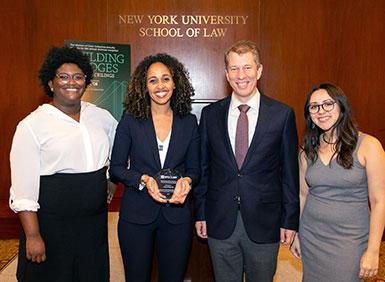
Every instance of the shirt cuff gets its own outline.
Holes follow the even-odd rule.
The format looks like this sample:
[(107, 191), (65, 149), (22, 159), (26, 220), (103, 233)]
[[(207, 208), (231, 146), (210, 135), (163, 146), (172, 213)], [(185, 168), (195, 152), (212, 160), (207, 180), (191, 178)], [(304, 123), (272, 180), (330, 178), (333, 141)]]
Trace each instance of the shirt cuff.
[(17, 200), (10, 198), (9, 201), (9, 205), (12, 210), (16, 213), (23, 211), (28, 211), (37, 212), (37, 211), (40, 207), (40, 206), (37, 202), (27, 199), (23, 199)]

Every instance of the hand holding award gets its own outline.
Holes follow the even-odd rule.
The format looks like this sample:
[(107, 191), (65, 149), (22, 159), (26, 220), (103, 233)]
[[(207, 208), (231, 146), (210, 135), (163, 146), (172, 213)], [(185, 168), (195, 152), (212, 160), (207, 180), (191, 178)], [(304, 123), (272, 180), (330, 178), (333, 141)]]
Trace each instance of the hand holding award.
[(162, 203), (166, 203), (167, 201), (162, 193), (160, 193), (157, 182), (153, 177), (147, 175), (143, 175), (141, 179), (141, 184), (146, 187), (149, 195), (156, 201)]
[(157, 183), (159, 191), (167, 200), (171, 199), (175, 189), (178, 181), (182, 176), (177, 170), (167, 169), (163, 169), (157, 173), (155, 177), (155, 179)]
[(172, 197), (169, 202), (171, 203), (178, 204), (182, 204), (184, 203), (187, 196), (191, 189), (191, 184), (190, 186), (191, 180), (189, 177), (183, 177), (178, 180), (173, 194)]

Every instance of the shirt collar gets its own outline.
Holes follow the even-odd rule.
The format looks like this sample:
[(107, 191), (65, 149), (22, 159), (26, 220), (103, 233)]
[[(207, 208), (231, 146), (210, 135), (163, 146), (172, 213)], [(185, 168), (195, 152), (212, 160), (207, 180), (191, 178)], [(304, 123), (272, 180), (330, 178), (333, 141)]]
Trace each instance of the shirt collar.
[[(39, 108), (42, 111), (44, 111), (59, 118), (67, 120), (77, 122), (67, 115), (51, 104), (47, 103), (40, 105)], [(81, 102), (81, 113), (83, 113), (86, 108), (90, 105), (90, 103), (82, 101)]]
[[(256, 91), (256, 92), (252, 97), (246, 104), (252, 109), (254, 110), (258, 110), (260, 101), (260, 93), (257, 88)], [(233, 110), (237, 108), (238, 108), (238, 106), (246, 103), (241, 102), (236, 96), (237, 95), (232, 94), (231, 96), (230, 109)]]

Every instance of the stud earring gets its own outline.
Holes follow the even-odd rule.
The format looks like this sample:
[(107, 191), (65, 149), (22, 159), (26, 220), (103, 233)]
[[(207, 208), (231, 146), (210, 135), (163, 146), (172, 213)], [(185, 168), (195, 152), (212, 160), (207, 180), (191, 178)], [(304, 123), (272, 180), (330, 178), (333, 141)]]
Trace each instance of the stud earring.
[(52, 87), (51, 89), (52, 93), (54, 89)]

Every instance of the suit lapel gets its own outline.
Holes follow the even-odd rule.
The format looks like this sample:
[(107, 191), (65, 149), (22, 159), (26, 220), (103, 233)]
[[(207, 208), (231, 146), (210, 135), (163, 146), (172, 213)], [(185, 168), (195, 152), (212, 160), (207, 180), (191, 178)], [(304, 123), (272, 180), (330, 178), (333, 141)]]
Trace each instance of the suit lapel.
[[(228, 118), (229, 108), (231, 100), (231, 96), (226, 99), (222, 101), (221, 106), (219, 110), (220, 111), (219, 116), (219, 132), (225, 135), (222, 137), (224, 141), (225, 145), (226, 152), (229, 157), (230, 161), (235, 168), (237, 169), (237, 165), (234, 153), (231, 144), (228, 129)], [(221, 138), (219, 135), (218, 138)]]
[(155, 131), (154, 125), (153, 122), (152, 117), (149, 118), (143, 122), (144, 130), (146, 136), (146, 140), (151, 151), (158, 168), (161, 169), (161, 165), (159, 156), (158, 147)]
[(177, 153), (179, 142), (177, 141), (183, 139), (183, 129), (182, 122), (181, 118), (177, 115), (174, 114), (173, 119), (173, 121), (171, 131), (170, 141), (164, 164), (164, 168), (170, 168), (173, 158)]
[(270, 110), (270, 106), (265, 96), (261, 94), (260, 100), (260, 104), (258, 118), (253, 138), (244, 161), (243, 166), (247, 165), (248, 162), (251, 157), (254, 153), (255, 150), (263, 138), (264, 135), (268, 128), (271, 123), (269, 120), (271, 117), (270, 113), (269, 115)]

